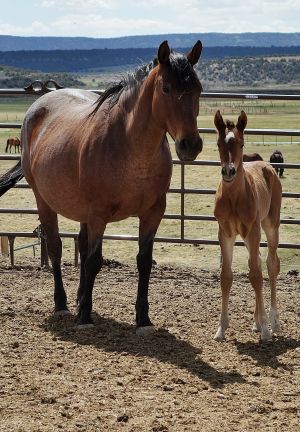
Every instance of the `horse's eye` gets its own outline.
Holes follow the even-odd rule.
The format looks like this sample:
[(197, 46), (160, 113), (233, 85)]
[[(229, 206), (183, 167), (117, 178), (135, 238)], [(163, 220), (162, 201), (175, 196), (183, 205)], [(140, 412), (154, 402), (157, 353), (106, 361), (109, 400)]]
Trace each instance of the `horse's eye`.
[(244, 144), (241, 144), (241, 148), (245, 147), (244, 146)]
[(167, 85), (163, 85), (162, 90), (164, 94), (169, 94), (170, 93), (170, 89)]

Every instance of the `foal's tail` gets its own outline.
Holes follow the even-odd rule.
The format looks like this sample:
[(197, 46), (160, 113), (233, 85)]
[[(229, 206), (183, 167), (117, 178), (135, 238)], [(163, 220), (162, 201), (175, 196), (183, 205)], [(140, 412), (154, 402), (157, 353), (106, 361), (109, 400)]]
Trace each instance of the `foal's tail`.
[(17, 165), (12, 168), (7, 172), (0, 177), (0, 197), (10, 189), (20, 180), (24, 177), (23, 172), (22, 173), (21, 161), (18, 161)]

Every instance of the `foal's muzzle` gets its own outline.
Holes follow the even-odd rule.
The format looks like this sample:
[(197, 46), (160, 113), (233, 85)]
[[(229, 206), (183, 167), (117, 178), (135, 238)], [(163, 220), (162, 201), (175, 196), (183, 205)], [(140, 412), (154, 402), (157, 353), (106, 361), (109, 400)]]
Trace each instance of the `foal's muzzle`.
[(176, 151), (178, 158), (182, 161), (191, 161), (195, 160), (198, 155), (202, 150), (203, 146), (203, 142), (200, 136), (192, 139), (188, 138), (184, 138), (180, 140), (176, 140), (175, 143)]
[(223, 164), (221, 171), (222, 177), (225, 182), (231, 182), (234, 178), (236, 175), (236, 171), (235, 167), (231, 164), (229, 165), (225, 164), (224, 166)]

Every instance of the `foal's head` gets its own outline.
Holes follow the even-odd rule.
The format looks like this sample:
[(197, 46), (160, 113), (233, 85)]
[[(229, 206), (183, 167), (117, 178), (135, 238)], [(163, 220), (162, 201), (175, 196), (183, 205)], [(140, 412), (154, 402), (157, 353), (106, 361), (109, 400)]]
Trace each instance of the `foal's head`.
[(154, 92), (152, 102), (152, 112), (158, 124), (170, 134), (175, 141), (176, 151), (179, 159), (187, 161), (194, 160), (202, 149), (203, 144), (197, 128), (197, 118), (199, 111), (199, 99), (202, 89), (201, 84), (194, 69), (194, 65), (198, 62), (202, 49), (202, 45), (199, 40), (187, 55), (171, 52), (167, 40), (160, 45), (157, 55), (158, 65), (156, 71)]
[(222, 177), (225, 182), (231, 182), (235, 177), (237, 172), (242, 165), (244, 141), (244, 130), (247, 124), (247, 117), (244, 111), (241, 111), (236, 127), (233, 122), (229, 121), (224, 122), (224, 121), (219, 110), (215, 113), (214, 123), (218, 131), (218, 138), (217, 143), (219, 151), (221, 163), (221, 171)]

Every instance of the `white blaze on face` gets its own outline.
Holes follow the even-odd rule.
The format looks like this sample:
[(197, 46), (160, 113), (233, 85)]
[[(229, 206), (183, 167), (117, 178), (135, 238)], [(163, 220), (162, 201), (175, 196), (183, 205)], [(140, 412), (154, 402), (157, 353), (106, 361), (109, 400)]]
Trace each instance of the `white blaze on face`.
[(228, 144), (229, 140), (233, 138), (235, 138), (234, 133), (231, 131), (226, 135), (225, 140), (226, 144)]

